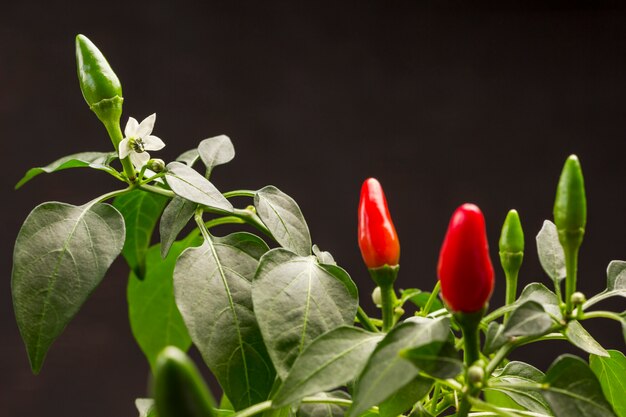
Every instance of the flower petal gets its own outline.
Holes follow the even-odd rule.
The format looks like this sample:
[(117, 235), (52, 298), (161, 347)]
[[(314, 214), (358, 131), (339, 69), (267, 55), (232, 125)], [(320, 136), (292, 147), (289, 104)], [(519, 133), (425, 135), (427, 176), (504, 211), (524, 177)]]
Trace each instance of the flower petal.
[(159, 138), (155, 136), (151, 135), (149, 135), (144, 138), (143, 137), (144, 146), (146, 150), (156, 151), (160, 150), (165, 147), (165, 143)]
[(135, 133), (137, 137), (142, 138), (142, 139), (151, 134), (154, 127), (155, 122), (156, 118), (156, 114), (154, 112), (153, 114), (144, 119), (139, 125)]
[(130, 157), (131, 161), (137, 170), (139, 170), (144, 166), (146, 165), (150, 158), (150, 155), (146, 152), (139, 153), (135, 152), (131, 152)]
[(138, 121), (134, 118), (133, 117), (129, 117), (129, 119), (125, 127), (124, 133), (126, 138), (136, 137), (136, 133), (139, 125)]
[(118, 146), (119, 150), (119, 158), (122, 159), (126, 158), (131, 151), (129, 144), (129, 140), (128, 138), (124, 138), (119, 144)]

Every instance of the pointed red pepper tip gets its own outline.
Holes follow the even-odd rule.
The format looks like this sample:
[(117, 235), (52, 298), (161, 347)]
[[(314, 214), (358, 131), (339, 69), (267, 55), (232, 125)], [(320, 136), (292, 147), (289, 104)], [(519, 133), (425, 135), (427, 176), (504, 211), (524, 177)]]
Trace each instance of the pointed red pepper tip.
[(442, 296), (451, 310), (459, 312), (470, 313), (479, 311), (486, 305), (492, 293), (494, 285), (494, 272), (489, 253), (484, 218), (480, 209), (475, 204), (463, 204), (453, 213), (440, 253), (438, 267), (438, 276), (441, 283), (441, 290)]
[(399, 264), (400, 248), (399, 240), (388, 209), (387, 202), (381, 184), (374, 178), (369, 178), (362, 184), (358, 213), (358, 237), (359, 245), (364, 262), (369, 269), (378, 268), (385, 265), (394, 266)]

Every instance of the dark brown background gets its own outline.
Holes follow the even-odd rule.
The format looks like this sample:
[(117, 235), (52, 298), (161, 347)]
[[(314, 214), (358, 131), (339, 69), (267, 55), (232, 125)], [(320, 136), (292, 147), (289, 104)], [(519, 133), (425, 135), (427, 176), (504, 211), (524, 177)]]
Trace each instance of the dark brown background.
[[(356, 245), (356, 208), (361, 180), (376, 175), (384, 185), (403, 246), (401, 286), (433, 287), (438, 250), (451, 212), (465, 200), (479, 204), (486, 214), (494, 262), (500, 226), (509, 207), (519, 209), (526, 232), (528, 249), (520, 284), (547, 280), (538, 265), (533, 239), (545, 218), (550, 218), (555, 186), (564, 159), (572, 152), (580, 156), (586, 176), (589, 204), (588, 230), (580, 263), (580, 288), (590, 295), (604, 288), (606, 264), (612, 259), (626, 259), (626, 10), (614, 3), (599, 1), (473, 3), (406, 1), (382, 2), (170, 2), (161, 1), (55, 2), (22, 1), (3, 4), (0, 11), (0, 130), (3, 233), (1, 257), (0, 320), (0, 417), (49, 415), (107, 417), (135, 416), (132, 400), (146, 394), (148, 368), (130, 333), (126, 315), (125, 290), (127, 269), (121, 260), (115, 263), (101, 286), (53, 346), (40, 376), (33, 376), (14, 321), (10, 295), (11, 252), (20, 225), (33, 206), (49, 199), (81, 204), (117, 185), (103, 173), (74, 170), (41, 177), (17, 192), (11, 189), (28, 167), (41, 165), (68, 153), (111, 148), (105, 131), (84, 103), (75, 77), (74, 34), (86, 33), (104, 52), (124, 83), (125, 115), (141, 119), (155, 111), (158, 115), (155, 133), (168, 143), (159, 156), (170, 160), (205, 137), (225, 133), (231, 137), (239, 154), (233, 163), (216, 171), (214, 181), (221, 190), (276, 185), (298, 201), (309, 222), (314, 241), (334, 255), (360, 285), (364, 306), (373, 313), (368, 294), (372, 289)], [(535, 348), (522, 348), (516, 356), (545, 369), (567, 344), (549, 341)], [(595, 320), (592, 332), (607, 348), (625, 349), (618, 324)], [(502, 304), (504, 282), (499, 267), (493, 306)], [(623, 300), (616, 300), (611, 307), (624, 309)]]

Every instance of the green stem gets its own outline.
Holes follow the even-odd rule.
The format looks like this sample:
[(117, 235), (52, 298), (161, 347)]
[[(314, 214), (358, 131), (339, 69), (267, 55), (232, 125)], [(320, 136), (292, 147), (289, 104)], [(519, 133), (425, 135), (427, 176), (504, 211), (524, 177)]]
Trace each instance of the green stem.
[(424, 316), (428, 315), (440, 291), (441, 283), (438, 279), (437, 282), (430, 295), (424, 307), (420, 313), (420, 315)]
[(221, 217), (210, 220), (205, 223), (205, 228), (209, 229), (213, 227), (225, 224), (245, 224), (245, 221), (240, 218), (233, 216), (229, 216), (225, 217)]
[(565, 248), (566, 278), (566, 290), (565, 294), (566, 312), (567, 314), (564, 316), (568, 317), (572, 311), (573, 307), (571, 297), (576, 290), (578, 255), (578, 247), (571, 247), (569, 248)]
[(362, 306), (358, 306), (357, 311), (357, 318), (360, 324), (366, 329), (373, 332), (379, 332), (379, 330), (371, 321), (369, 317), (361, 307)]
[(139, 184), (139, 188), (143, 190), (162, 195), (171, 199), (175, 197), (177, 195), (173, 192), (156, 186), (145, 184)]
[(480, 323), (486, 309), (486, 307), (476, 312), (470, 313), (458, 313), (454, 315), (461, 328), (464, 342), (464, 360), (466, 367), (465, 379), (466, 389), (457, 412), (457, 417), (466, 417), (471, 409), (470, 398), (480, 392), (469, 383), (468, 373), (469, 369), (480, 357), (480, 346), (479, 329)]
[(256, 191), (250, 190), (234, 190), (223, 193), (223, 194), (225, 198), (242, 197), (253, 197), (256, 195)]
[(261, 402), (253, 405), (239, 412), (232, 415), (231, 417), (250, 417), (268, 410), (272, 408), (272, 402), (268, 400), (267, 401)]
[(606, 311), (594, 311), (592, 312), (585, 312), (582, 317), (581, 320), (591, 319), (598, 318), (604, 318), (614, 320), (622, 323), (626, 320), (617, 313)]
[(394, 310), (397, 298), (396, 297), (393, 285), (393, 283), (380, 286), (381, 294), (382, 310), (383, 326), (382, 331), (386, 333), (390, 331), (393, 327), (394, 323)]
[(438, 381), (435, 385), (432, 398), (431, 401), (431, 406), (430, 408), (431, 414), (435, 415), (437, 409), (437, 405), (441, 391), (441, 385)]
[[(506, 282), (506, 305), (511, 305), (515, 303), (516, 299), (518, 278), (519, 270), (516, 270), (511, 272), (505, 272)], [(504, 315), (504, 323), (506, 323), (512, 311), (506, 311)]]
[[(120, 126), (119, 121), (115, 122), (103, 122), (110, 137), (116, 151), (119, 152), (119, 143), (123, 140), (123, 135)], [(129, 157), (127, 157), (123, 159), (122, 158), (121, 163), (124, 171), (130, 183), (135, 182), (135, 170), (131, 162)]]
[(473, 406), (480, 410), (491, 412), (503, 417), (519, 417), (519, 415), (502, 409), (480, 400), (480, 399), (473, 397), (469, 397), (468, 400), (470, 407)]
[[(346, 399), (327, 397), (305, 397), (300, 402), (304, 404), (333, 404), (348, 407), (352, 405), (352, 401)], [(232, 415), (231, 417), (250, 417), (268, 410), (272, 408), (272, 402), (268, 400), (251, 406)], [(369, 411), (379, 415), (379, 411), (378, 407), (373, 407), (368, 410)]]

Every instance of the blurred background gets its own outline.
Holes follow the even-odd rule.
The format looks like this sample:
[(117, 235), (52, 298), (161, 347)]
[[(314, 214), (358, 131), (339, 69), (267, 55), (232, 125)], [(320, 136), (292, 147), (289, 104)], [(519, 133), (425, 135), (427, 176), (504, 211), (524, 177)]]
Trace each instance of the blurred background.
[[(362, 305), (372, 314), (376, 313), (368, 295), (373, 290), (356, 243), (356, 212), (361, 181), (373, 175), (383, 183), (402, 246), (399, 286), (431, 289), (436, 280), (437, 255), (452, 211), (463, 202), (476, 202), (485, 213), (497, 279), (492, 308), (503, 304), (504, 278), (497, 261), (497, 242), (502, 222), (510, 207), (519, 210), (526, 235), (526, 255), (519, 288), (532, 281), (550, 283), (538, 264), (534, 237), (551, 213), (556, 184), (564, 159), (571, 153), (579, 154), (587, 180), (588, 226), (580, 260), (580, 289), (589, 296), (605, 289), (607, 262), (626, 256), (626, 4), (606, 1), (472, 2), (472, 7), (451, 1), (233, 2), (108, 1), (104, 2), (38, 1), (4, 2), (0, 16), (0, 133), (3, 236), (0, 257), (0, 417), (45, 416), (135, 417), (133, 399), (147, 395), (148, 367), (131, 334), (127, 318), (126, 291), (128, 268), (119, 259), (78, 315), (52, 347), (40, 375), (32, 376), (11, 308), (10, 283), (12, 247), (21, 224), (33, 206), (52, 199), (79, 205), (118, 186), (111, 177), (97, 171), (75, 170), (41, 176), (15, 193), (12, 188), (29, 167), (41, 166), (69, 153), (112, 149), (105, 130), (86, 105), (78, 87), (74, 57), (74, 36), (83, 32), (100, 47), (124, 84), (124, 124), (129, 115), (141, 120), (155, 111), (158, 116), (154, 133), (168, 144), (157, 156), (169, 161), (207, 137), (227, 133), (237, 149), (237, 158), (229, 165), (217, 168), (212, 179), (222, 191), (274, 184), (297, 200), (307, 219), (315, 243), (331, 253), (361, 287)], [(561, 351), (587, 355), (559, 341), (519, 349), (513, 357), (531, 362), (544, 371)], [(590, 332), (607, 348), (625, 349), (619, 324), (594, 320)], [(600, 306), (624, 310), (623, 298)]]

